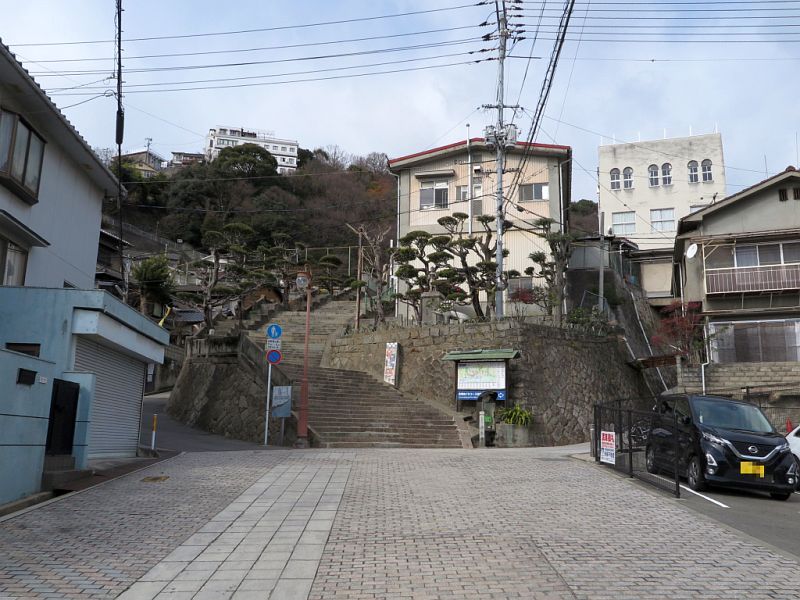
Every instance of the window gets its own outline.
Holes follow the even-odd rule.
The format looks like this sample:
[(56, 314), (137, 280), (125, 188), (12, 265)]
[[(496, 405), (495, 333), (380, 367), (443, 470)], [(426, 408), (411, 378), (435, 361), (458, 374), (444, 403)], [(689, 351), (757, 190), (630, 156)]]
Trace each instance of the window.
[(633, 189), (633, 169), (627, 166), (623, 171), (623, 189)]
[(613, 233), (616, 235), (623, 235), (635, 233), (635, 212), (631, 211), (629, 212), (618, 212), (612, 213), (612, 223)]
[(713, 181), (712, 167), (712, 163), (710, 159), (706, 159), (701, 162), (702, 174), (702, 182), (709, 182)]
[(711, 269), (726, 268), (731, 268), (735, 266), (732, 246), (711, 246), (706, 251), (705, 263), (707, 268)]
[(533, 277), (517, 277), (508, 279), (508, 297), (511, 302), (522, 302), (529, 303), (533, 301), (532, 291), (534, 286), (533, 283)]
[(693, 160), (688, 163), (688, 171), (689, 183), (698, 183), (699, 179), (698, 172), (698, 162)]
[(449, 186), (447, 182), (435, 182), (429, 181), (420, 183), (420, 209), (439, 209), (448, 207), (448, 196)]
[(670, 163), (664, 163), (662, 166), (662, 184), (666, 186), (668, 185), (672, 185), (672, 177), (671, 170), (672, 172), (672, 167)]
[(800, 263), (800, 242), (794, 242), (790, 243), (786, 243), (782, 244), (783, 250), (783, 259), (784, 263), (788, 264), (795, 263)]
[(470, 187), (466, 185), (456, 186), (456, 202), (465, 202), (469, 200), (469, 195), (468, 191)]
[(289, 152), (291, 153), (295, 153), (296, 151), (297, 150), (293, 147), (289, 147)]
[(549, 185), (542, 183), (534, 183), (532, 184), (524, 184), (519, 186), (519, 202), (545, 201), (549, 200)]
[(35, 357), (40, 357), (40, 344), (34, 343), (16, 343), (10, 342), (5, 344), (5, 348), (8, 350), (24, 354)]
[(787, 189), (783, 188), (778, 190), (779, 194), (779, 200), (780, 202), (784, 202), (788, 200), (788, 194)]
[(611, 190), (620, 190), (620, 170), (615, 168), (610, 171), (610, 186)]
[(653, 164), (648, 167), (649, 183), (650, 187), (657, 187), (659, 184), (659, 169), (657, 165)]
[(35, 202), (38, 195), (45, 142), (16, 114), (5, 111), (0, 111), (0, 178), (7, 180), (15, 187), (15, 191), (21, 191), (29, 198), (25, 199)]
[(287, 150), (288, 149), (284, 146), (282, 146), (281, 149), (282, 152), (286, 152)]
[(473, 188), (472, 211), (473, 217), (481, 216), (483, 213), (483, 202), (482, 179), (483, 178), (477, 177), (473, 179)]
[(776, 265), (781, 264), (781, 249), (780, 244), (763, 244), (757, 246), (758, 250), (758, 257), (759, 265)]
[(27, 261), (27, 254), (26, 250), (7, 240), (0, 238), (0, 285), (11, 286), (23, 286), (25, 281), (25, 276)]
[(690, 208), (690, 213), (693, 213), (698, 211), (706, 207), (708, 205), (703, 204), (701, 205), (691, 205)]
[(272, 148), (272, 150), (276, 151), (278, 150), (278, 146), (277, 145), (273, 145)]
[(653, 209), (650, 211), (651, 229), (654, 232), (675, 231), (674, 208), (667, 208), (665, 209)]
[(736, 263), (736, 267), (753, 267), (758, 266), (758, 258), (757, 247), (753, 245), (747, 245), (743, 246), (737, 246), (734, 252)]
[(800, 200), (800, 188), (793, 188), (793, 199), (796, 200)]

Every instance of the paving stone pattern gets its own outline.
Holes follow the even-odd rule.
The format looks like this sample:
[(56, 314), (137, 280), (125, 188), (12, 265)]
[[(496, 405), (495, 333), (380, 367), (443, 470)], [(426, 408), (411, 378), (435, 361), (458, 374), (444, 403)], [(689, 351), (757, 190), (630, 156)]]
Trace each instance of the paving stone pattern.
[[(0, 523), (0, 598), (114, 598), (233, 500), (243, 490), (286, 456), (287, 451), (187, 454), (40, 508)], [(158, 482), (142, 482), (143, 477), (165, 475), (168, 479)]]
[(733, 533), (683, 507), (673, 499), (642, 490), (635, 483), (574, 459), (550, 457), (535, 449), (470, 451), (380, 451), (358, 454), (310, 595), (312, 600), (398, 598), (428, 599), (542, 598), (657, 599), (668, 598), (797, 598), (800, 587), (800, 564)]
[(282, 464), (273, 468), (120, 596), (120, 600), (172, 600), (193, 598), (197, 600), (267, 600), (306, 600), (310, 590), (347, 482), (353, 454), (343, 453), (295, 453)]
[[(683, 507), (680, 502), (596, 466), (557, 455), (551, 448), (517, 450), (379, 449), (209, 453), (191, 454), (0, 523), (0, 598), (121, 598), (125, 600), (206, 599), (312, 600), (525, 598), (529, 599), (796, 598), (800, 583), (800, 563)], [(141, 477), (162, 472), (171, 478), (161, 483), (143, 483)]]

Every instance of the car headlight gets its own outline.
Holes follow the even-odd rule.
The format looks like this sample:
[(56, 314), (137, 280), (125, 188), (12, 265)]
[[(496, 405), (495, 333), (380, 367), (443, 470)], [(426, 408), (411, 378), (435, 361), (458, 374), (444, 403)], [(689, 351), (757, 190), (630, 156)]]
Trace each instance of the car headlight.
[(779, 446), (778, 447), (778, 452), (784, 452), (789, 450), (790, 448), (788, 442), (785, 442)]
[(713, 435), (707, 432), (703, 432), (702, 435), (703, 439), (710, 442), (721, 446), (728, 444), (727, 440)]

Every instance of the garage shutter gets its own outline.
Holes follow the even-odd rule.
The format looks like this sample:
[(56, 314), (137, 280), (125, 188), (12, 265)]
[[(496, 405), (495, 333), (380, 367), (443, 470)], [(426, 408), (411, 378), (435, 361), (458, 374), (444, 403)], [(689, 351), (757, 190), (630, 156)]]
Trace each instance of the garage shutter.
[(88, 438), (88, 458), (135, 456), (138, 446), (140, 415), (143, 392), (144, 372), (145, 364), (119, 352), (83, 338), (78, 338), (76, 346), (75, 370), (96, 374), (96, 384)]

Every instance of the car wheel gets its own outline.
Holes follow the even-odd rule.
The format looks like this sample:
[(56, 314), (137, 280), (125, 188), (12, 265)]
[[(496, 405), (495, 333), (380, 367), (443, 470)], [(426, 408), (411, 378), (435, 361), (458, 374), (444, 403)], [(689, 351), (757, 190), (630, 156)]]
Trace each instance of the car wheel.
[(688, 466), (687, 479), (690, 488), (695, 491), (702, 491), (706, 489), (706, 483), (699, 457), (693, 456)]
[(774, 499), (784, 501), (788, 500), (791, 496), (793, 494), (789, 493), (770, 493), (770, 496)]
[(652, 446), (647, 446), (645, 453), (646, 469), (648, 473), (655, 474), (659, 471), (658, 470), (655, 464), (655, 456), (654, 450)]

